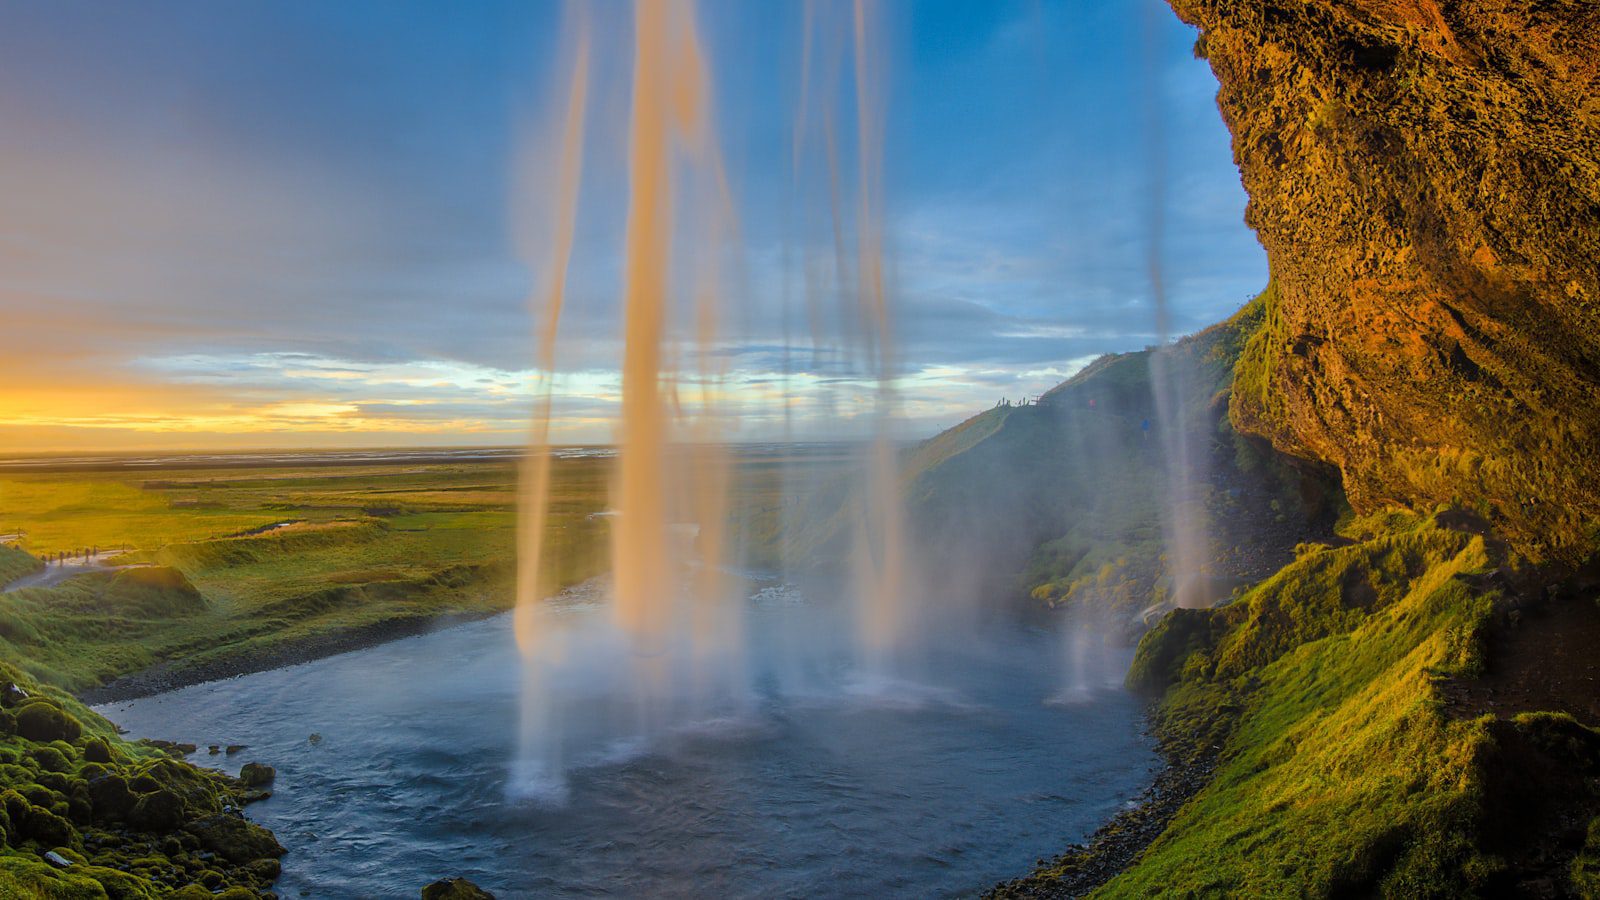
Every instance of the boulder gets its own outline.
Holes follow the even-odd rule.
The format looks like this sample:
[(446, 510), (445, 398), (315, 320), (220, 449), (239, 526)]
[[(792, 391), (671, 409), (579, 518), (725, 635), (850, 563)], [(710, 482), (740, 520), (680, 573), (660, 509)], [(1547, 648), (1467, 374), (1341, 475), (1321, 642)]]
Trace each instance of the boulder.
[(287, 852), (269, 831), (236, 815), (218, 813), (187, 825), (186, 831), (198, 839), (202, 846), (233, 863), (240, 865), (263, 859), (275, 859)]
[(466, 879), (457, 877), (438, 880), (424, 887), (421, 892), (422, 900), (494, 900), (494, 895)]
[(24, 833), (28, 838), (46, 846), (70, 845), (77, 837), (71, 823), (64, 818), (48, 810), (38, 806), (32, 806), (28, 811)]
[(140, 796), (128, 817), (129, 823), (140, 830), (150, 832), (166, 832), (178, 827), (186, 817), (185, 805), (181, 796), (170, 790), (162, 789)]
[(275, 769), (268, 765), (252, 762), (244, 765), (241, 769), (239, 777), (244, 784), (251, 787), (259, 787), (271, 783), (275, 778)]
[(53, 704), (40, 700), (34, 700), (22, 706), (16, 711), (16, 730), (19, 735), (30, 740), (47, 742), (57, 740), (73, 741), (80, 737), (82, 730), (81, 723), (71, 715)]
[(42, 771), (52, 773), (64, 773), (71, 769), (71, 761), (54, 746), (45, 745), (31, 748), (28, 754), (38, 765)]

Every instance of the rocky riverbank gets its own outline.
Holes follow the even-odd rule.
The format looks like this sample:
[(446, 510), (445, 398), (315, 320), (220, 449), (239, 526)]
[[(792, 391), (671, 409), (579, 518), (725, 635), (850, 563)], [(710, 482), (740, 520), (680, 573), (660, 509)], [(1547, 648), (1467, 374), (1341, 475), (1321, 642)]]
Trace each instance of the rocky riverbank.
[(284, 849), (270, 832), (243, 817), (244, 805), (269, 796), (272, 768), (252, 763), (242, 779), (190, 765), (156, 743), (121, 741), (112, 724), (67, 697), (27, 679), (10, 666), (0, 662), (0, 897), (114, 897), (124, 900), (163, 897), (253, 899), (276, 880)]
[(1181, 808), (1209, 782), (1216, 766), (1215, 753), (1183, 754), (1170, 744), (1163, 746), (1165, 765), (1132, 807), (1116, 815), (1082, 844), (1071, 846), (1051, 861), (1040, 860), (1033, 873), (996, 885), (984, 895), (989, 898), (1076, 898), (1090, 894), (1126, 869), (1166, 828)]

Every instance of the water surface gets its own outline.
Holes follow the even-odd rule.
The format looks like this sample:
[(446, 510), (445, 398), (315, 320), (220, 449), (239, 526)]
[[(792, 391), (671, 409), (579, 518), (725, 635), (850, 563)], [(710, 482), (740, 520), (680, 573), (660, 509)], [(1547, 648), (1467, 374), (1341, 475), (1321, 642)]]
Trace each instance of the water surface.
[[(793, 636), (805, 607), (752, 603), (752, 701), (740, 714), (685, 724), (648, 741), (610, 738), (571, 758), (566, 802), (557, 805), (523, 797), (512, 780), (518, 733), (519, 661), (505, 616), (301, 665), (99, 708), (135, 736), (250, 747), (236, 757), (195, 757), (228, 770), (255, 759), (278, 768), (275, 796), (248, 811), (290, 848), (277, 889), (283, 897), (408, 897), (434, 878), (463, 874), (501, 896), (943, 896), (973, 894), (1084, 837), (1142, 790), (1156, 764), (1133, 697), (1107, 686), (1074, 703), (1058, 704), (1064, 641), (1038, 627), (1002, 626), (938, 657), (926, 677), (875, 682), (842, 675), (795, 692), (783, 689), (760, 661)], [(577, 605), (570, 616), (602, 615), (602, 610)]]

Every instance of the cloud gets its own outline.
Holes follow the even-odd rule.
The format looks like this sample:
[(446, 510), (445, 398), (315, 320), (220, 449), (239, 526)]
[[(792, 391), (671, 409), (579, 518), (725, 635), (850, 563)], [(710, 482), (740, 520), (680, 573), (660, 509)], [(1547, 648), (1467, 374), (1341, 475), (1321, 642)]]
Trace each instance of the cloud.
[[(20, 447), (121, 446), (296, 441), (447, 442), (451, 434), (519, 441), (534, 386), (529, 292), (546, 273), (517, 259), (513, 221), (538, 219), (548, 200), (515, 177), (527, 123), (541, 121), (556, 38), (551, 8), (522, 4), (408, 9), (372, 5), (194, 4), (156, 0), (154, 7), (39, 5), (8, 8), (0, 18), (0, 400), (0, 434)], [(999, 398), (1039, 393), (1098, 353), (1135, 348), (1155, 340), (1147, 264), (1151, 189), (1139, 97), (1142, 22), (1117, 4), (907, 6), (891, 11), (904, 46), (891, 46), (886, 187), (897, 383), (908, 428), (934, 429)], [(851, 296), (822, 277), (816, 315), (806, 313), (805, 263), (832, 257), (796, 220), (806, 207), (789, 182), (795, 23), (749, 4), (713, 0), (705, 11), (731, 178), (740, 196), (739, 257), (723, 299), (727, 312), (710, 354), (727, 372), (718, 413), (744, 438), (850, 428), (873, 407), (870, 368), (848, 340)], [(1187, 53), (1193, 34), (1161, 8), (1159, 66), (1170, 163), (1161, 256), (1177, 331), (1193, 330), (1227, 315), (1266, 280), (1263, 255), (1241, 220), (1244, 201), (1205, 65)], [(621, 236), (624, 232), (625, 59), (612, 55), (597, 81), (594, 136), (555, 382), (561, 433), (574, 440), (608, 440), (619, 391)], [(613, 51), (626, 46), (621, 29), (600, 38)], [(827, 336), (813, 347), (812, 317)]]

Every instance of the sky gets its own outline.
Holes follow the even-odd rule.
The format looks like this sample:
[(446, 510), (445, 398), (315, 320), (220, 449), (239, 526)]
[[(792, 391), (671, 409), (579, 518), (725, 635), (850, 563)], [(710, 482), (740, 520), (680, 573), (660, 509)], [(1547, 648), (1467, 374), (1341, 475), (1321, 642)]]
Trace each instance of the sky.
[[(523, 440), (540, 373), (534, 367), (535, 300), (549, 273), (540, 223), (550, 219), (549, 139), (572, 58), (570, 13), (554, 2), (111, 2), (0, 0), (0, 452), (346, 446), (514, 444)], [(895, 350), (894, 386), (901, 432), (926, 436), (1000, 400), (1040, 394), (1101, 353), (1139, 349), (1161, 340), (1149, 261), (1156, 254), (1175, 336), (1223, 319), (1266, 284), (1266, 257), (1242, 220), (1245, 202), (1207, 64), (1192, 55), (1195, 34), (1157, 0), (884, 0), (875, 8), (873, 55), (883, 86), (883, 224)], [(702, 0), (695, 11), (712, 83), (715, 130), (738, 221), (718, 340), (726, 437), (737, 440), (843, 437), (873, 386), (866, 374), (812, 348), (797, 305), (800, 260), (816, 250), (817, 185), (793, 175), (806, 20), (800, 3)], [(553, 439), (564, 442), (610, 441), (618, 402), (631, 5), (614, 0), (583, 5), (595, 37), (594, 75), (570, 294), (558, 344)]]

